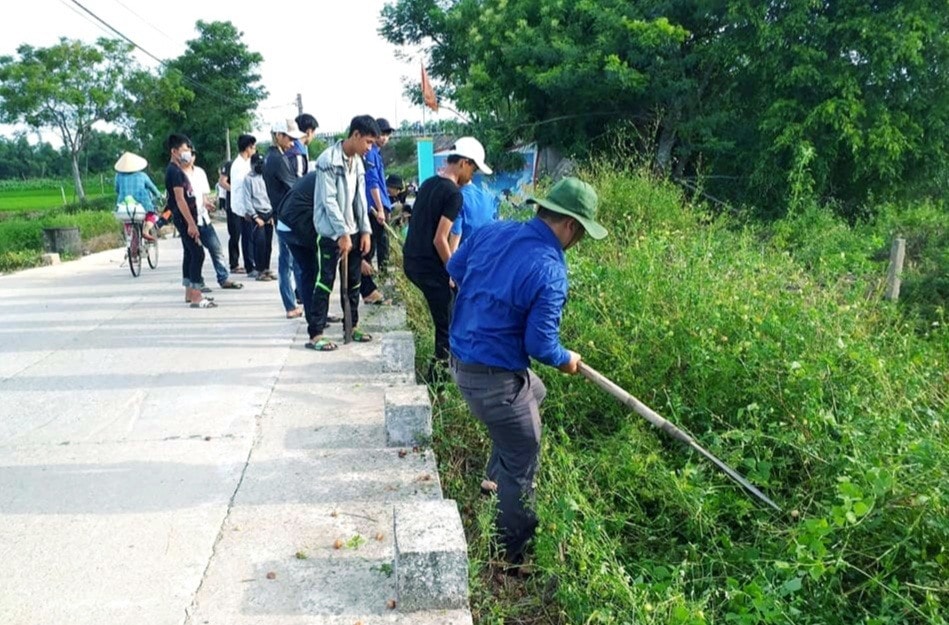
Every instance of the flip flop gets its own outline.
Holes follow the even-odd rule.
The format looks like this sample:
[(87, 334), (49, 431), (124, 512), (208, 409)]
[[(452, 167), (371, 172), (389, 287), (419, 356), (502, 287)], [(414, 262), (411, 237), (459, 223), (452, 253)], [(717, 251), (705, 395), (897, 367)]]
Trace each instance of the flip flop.
[(373, 339), (371, 335), (360, 330), (354, 328), (352, 332), (352, 337), (353, 341), (362, 343), (371, 342)]
[(233, 289), (238, 290), (244, 287), (243, 283), (231, 282), (232, 281), (227, 281), (219, 286), (223, 289)]
[(200, 301), (196, 303), (191, 303), (189, 308), (214, 308), (218, 306), (214, 301), (207, 298), (205, 298)]
[(330, 323), (338, 323), (343, 321), (343, 317), (333, 314), (328, 314), (327, 317), (327, 322)]
[(337, 350), (339, 346), (325, 338), (322, 338), (316, 341), (307, 341), (305, 344), (305, 348), (317, 351), (328, 352)]

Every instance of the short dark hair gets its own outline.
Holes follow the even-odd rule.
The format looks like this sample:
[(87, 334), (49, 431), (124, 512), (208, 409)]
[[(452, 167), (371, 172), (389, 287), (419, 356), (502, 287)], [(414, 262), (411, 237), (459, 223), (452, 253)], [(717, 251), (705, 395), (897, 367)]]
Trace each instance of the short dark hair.
[(453, 164), (461, 162), (468, 161), (477, 168), (477, 164), (471, 159), (467, 157), (457, 154), (450, 154), (446, 159), (447, 164)]
[(250, 162), (252, 170), (257, 174), (262, 175), (264, 167), (264, 157), (258, 153), (254, 153), (251, 157)]
[(249, 147), (256, 144), (257, 142), (256, 138), (252, 135), (248, 134), (243, 134), (238, 137), (237, 147), (239, 152), (243, 152)]
[(353, 118), (350, 124), (348, 137), (352, 137), (354, 133), (359, 132), (362, 136), (379, 137), (381, 133), (379, 127), (374, 118), (368, 115), (361, 115)]
[(315, 117), (306, 113), (304, 113), (297, 116), (294, 121), (301, 132), (306, 132), (310, 130), (316, 130), (319, 125)]
[(562, 222), (568, 219), (573, 219), (571, 216), (553, 211), (538, 204), (536, 215), (543, 221), (554, 224)]
[(170, 152), (170, 151), (183, 145), (190, 145), (191, 142), (188, 136), (182, 133), (171, 133), (166, 140), (165, 145), (166, 150)]

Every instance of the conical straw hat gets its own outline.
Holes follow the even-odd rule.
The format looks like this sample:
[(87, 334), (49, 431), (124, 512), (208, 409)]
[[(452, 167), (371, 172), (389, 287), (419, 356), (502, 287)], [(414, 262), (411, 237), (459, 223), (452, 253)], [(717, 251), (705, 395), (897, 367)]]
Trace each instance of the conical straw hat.
[(114, 169), (118, 172), (123, 173), (131, 173), (143, 170), (147, 167), (147, 159), (130, 152), (125, 152), (114, 165)]

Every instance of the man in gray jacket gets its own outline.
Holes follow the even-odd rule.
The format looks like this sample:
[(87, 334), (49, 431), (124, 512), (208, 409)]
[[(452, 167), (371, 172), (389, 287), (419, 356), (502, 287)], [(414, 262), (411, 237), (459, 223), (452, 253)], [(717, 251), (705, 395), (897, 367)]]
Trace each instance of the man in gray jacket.
[[(305, 347), (319, 351), (334, 351), (338, 346), (323, 336), (327, 321), (329, 298), (334, 288), (338, 262), (343, 255), (348, 256), (348, 299), (352, 314), (353, 340), (360, 342), (370, 341), (373, 337), (358, 329), (358, 307), (360, 296), (361, 258), (370, 251), (371, 232), (366, 201), (364, 157), (380, 133), (378, 126), (372, 117), (364, 115), (353, 118), (347, 138), (326, 149), (319, 157), (314, 170), (299, 180), (284, 198), (278, 211), (280, 220), (288, 225), (293, 234), (289, 246), (295, 262), (300, 263), (305, 285), (307, 276), (315, 277), (311, 310), (306, 311), (310, 339)], [(309, 221), (305, 218), (309, 206), (313, 206)]]

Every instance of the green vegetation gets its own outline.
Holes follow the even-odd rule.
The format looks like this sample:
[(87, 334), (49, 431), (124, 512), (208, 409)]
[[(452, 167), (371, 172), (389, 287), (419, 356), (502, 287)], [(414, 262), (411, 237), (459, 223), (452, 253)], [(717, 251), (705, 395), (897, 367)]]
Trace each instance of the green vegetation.
[[(490, 141), (489, 156), (521, 140), (536, 140), (578, 157), (609, 153), (616, 137), (646, 153), (653, 168), (691, 185), (702, 178), (707, 192), (730, 201), (753, 202), (762, 212), (782, 214), (792, 182), (787, 175), (803, 149), (812, 153), (814, 192), (846, 215), (870, 201), (945, 188), (949, 161), (949, 15), (942, 0), (879, 3), (854, 0), (807, 2), (763, 2), (755, 0), (580, 0), (572, 2), (529, 0), (394, 0), (382, 10), (380, 33), (391, 43), (423, 57), (441, 97), (449, 99), (474, 122), (473, 134)], [(421, 89), (411, 86), (416, 99)]]
[[(583, 175), (598, 187), (610, 237), (602, 242), (584, 240), (569, 256), (571, 292), (563, 323), (564, 341), (589, 363), (691, 434), (705, 447), (736, 468), (786, 509), (781, 515), (759, 506), (700, 458), (659, 433), (585, 380), (538, 367), (549, 391), (543, 411), (545, 436), (537, 504), (540, 521), (534, 560), (540, 575), (528, 583), (496, 580), (489, 555), (491, 503), (477, 495), (489, 441), (451, 385), (436, 395), (434, 442), (446, 495), (461, 502), (472, 556), (472, 604), (478, 623), (597, 623), (688, 624), (947, 623), (949, 564), (949, 434), (946, 429), (949, 349), (944, 308), (949, 214), (943, 204), (881, 205), (876, 218), (851, 227), (801, 194), (789, 217), (766, 226), (686, 203), (677, 188), (640, 173), (595, 167)], [(882, 297), (890, 239), (897, 232), (911, 242), (901, 301), (887, 303)], [(417, 290), (403, 284), (421, 360), (432, 353), (430, 319)]]
[[(98, 238), (105, 239), (100, 243), (108, 248), (120, 245), (120, 227), (109, 210), (86, 210), (70, 211), (58, 209), (48, 211), (35, 218), (16, 215), (0, 220), (0, 273), (38, 265), (42, 251), (42, 229), (48, 227), (63, 227), (78, 226), (84, 243)], [(111, 206), (114, 202), (110, 197), (106, 205)]]
[[(0, 213), (29, 212), (45, 211), (76, 204), (80, 200), (72, 182), (52, 179), (30, 179), (28, 180), (0, 180)], [(104, 178), (87, 191), (86, 200), (98, 204), (106, 201), (110, 202), (114, 197), (111, 176), (107, 182)], [(63, 200), (64, 194), (66, 199), (65, 206)]]

